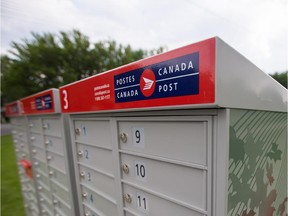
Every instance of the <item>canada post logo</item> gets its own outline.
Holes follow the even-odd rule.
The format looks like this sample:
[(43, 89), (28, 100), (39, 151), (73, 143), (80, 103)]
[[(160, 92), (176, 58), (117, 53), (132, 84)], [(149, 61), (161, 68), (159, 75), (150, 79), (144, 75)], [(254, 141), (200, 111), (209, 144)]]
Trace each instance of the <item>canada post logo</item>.
[(36, 105), (36, 109), (40, 111), (41, 110), (53, 109), (52, 108), (52, 98), (50, 94), (45, 95), (40, 97), (36, 97), (35, 100)]
[(114, 81), (115, 101), (116, 103), (161, 98), (191, 95), (199, 94), (199, 52), (194, 53), (179, 57), (155, 64), (151, 65), (114, 76)]

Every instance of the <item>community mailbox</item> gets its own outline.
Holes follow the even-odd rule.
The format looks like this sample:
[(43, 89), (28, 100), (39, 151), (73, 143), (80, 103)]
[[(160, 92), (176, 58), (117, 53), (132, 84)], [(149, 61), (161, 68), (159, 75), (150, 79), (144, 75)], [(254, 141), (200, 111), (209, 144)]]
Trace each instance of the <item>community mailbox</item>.
[(32, 167), (31, 156), (28, 139), (28, 127), (27, 120), (25, 116), (23, 116), (20, 101), (16, 101), (6, 105), (5, 108), (6, 116), (10, 117), (14, 147), (16, 154), (16, 158), (18, 166), (19, 175), (24, 203), (26, 215), (38, 216), (39, 214), (38, 201), (35, 183), (33, 180)]
[(77, 215), (77, 203), (75, 203), (73, 195), (74, 189), (73, 182), (74, 184), (74, 174), (70, 172), (70, 166), (69, 149), (67, 149), (66, 145), (70, 138), (65, 136), (68, 134), (65, 130), (65, 120), (60, 114), (59, 94), (57, 89), (50, 89), (45, 91), (38, 93), (20, 100), (23, 112), (27, 119), (28, 137), (31, 156), (31, 160), (33, 171), (33, 176), (38, 194), (40, 213), (39, 215), (51, 216), (55, 215), (60, 216), (66, 216)]
[(220, 39), (216, 37), (114, 69), (104, 73), (61, 87), (59, 92), (62, 112), (69, 115), (77, 188), (80, 207), (80, 215), (157, 216), (191, 216), (256, 215), (284, 215), (287, 210), (287, 90)]

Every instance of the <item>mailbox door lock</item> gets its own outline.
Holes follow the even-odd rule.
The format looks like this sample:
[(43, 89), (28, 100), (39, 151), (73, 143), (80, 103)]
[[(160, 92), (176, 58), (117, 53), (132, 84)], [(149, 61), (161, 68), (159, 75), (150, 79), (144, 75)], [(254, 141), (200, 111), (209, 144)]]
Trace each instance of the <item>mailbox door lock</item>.
[(132, 202), (132, 198), (130, 194), (126, 193), (125, 195), (124, 193), (124, 198), (125, 202), (130, 203)]
[(125, 133), (121, 133), (120, 136), (120, 140), (124, 143), (126, 143), (128, 139), (128, 135)]
[(125, 174), (129, 174), (129, 165), (125, 164), (123, 166), (122, 164), (122, 169)]

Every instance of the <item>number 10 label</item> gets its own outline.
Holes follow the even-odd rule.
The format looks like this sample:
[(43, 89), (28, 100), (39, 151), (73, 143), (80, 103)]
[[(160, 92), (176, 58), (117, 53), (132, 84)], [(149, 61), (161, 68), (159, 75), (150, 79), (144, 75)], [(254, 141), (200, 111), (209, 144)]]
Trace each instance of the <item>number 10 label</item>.
[(132, 137), (133, 145), (136, 147), (144, 148), (145, 146), (144, 132), (144, 128), (133, 127), (132, 130)]

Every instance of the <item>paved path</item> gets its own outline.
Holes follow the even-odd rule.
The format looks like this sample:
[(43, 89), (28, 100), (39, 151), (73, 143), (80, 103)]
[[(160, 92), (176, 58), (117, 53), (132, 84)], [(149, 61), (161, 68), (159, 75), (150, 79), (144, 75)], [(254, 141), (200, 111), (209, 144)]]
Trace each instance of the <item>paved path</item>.
[(6, 135), (11, 134), (11, 125), (9, 124), (1, 124), (1, 135)]

